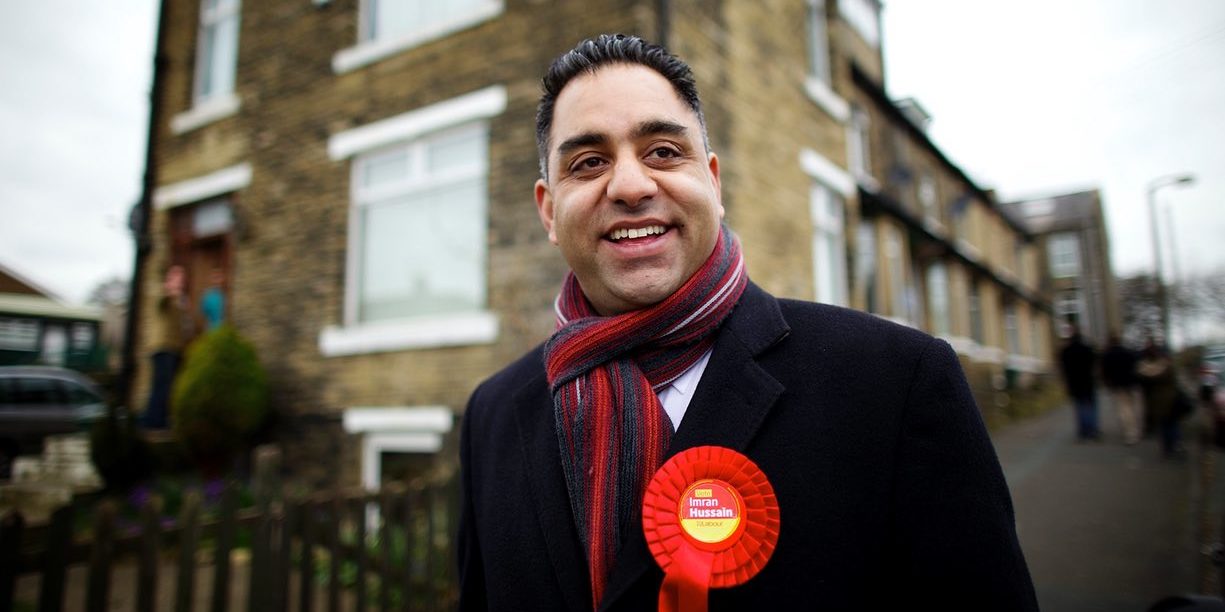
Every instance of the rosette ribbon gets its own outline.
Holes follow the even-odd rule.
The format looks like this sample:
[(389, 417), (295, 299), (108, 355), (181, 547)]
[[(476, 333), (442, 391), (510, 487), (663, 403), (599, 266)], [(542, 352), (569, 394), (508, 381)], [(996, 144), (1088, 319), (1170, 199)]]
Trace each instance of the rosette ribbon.
[(709, 589), (733, 587), (748, 581), (766, 565), (777, 543), (780, 521), (778, 503), (771, 485), (759, 467), (745, 456), (731, 449), (715, 446), (702, 446), (688, 449), (672, 457), (653, 476), (644, 494), (643, 527), (649, 549), (665, 574), (659, 597), (659, 612), (707, 612)]

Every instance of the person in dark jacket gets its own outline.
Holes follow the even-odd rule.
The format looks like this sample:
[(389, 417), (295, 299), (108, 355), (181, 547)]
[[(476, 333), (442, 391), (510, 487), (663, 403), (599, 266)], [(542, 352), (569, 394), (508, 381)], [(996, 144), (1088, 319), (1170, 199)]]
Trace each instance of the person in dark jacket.
[(1083, 440), (1097, 440), (1100, 436), (1097, 414), (1094, 371), (1097, 357), (1094, 349), (1085, 343), (1077, 326), (1072, 325), (1070, 337), (1060, 353), (1060, 366), (1066, 390), (1073, 403), (1077, 420), (1078, 439)]
[(536, 125), (542, 176), (534, 188), (538, 212), (547, 234), (571, 268), (555, 303), (558, 327), (553, 337), (477, 387), (466, 408), (460, 441), (462, 500), (458, 547), (461, 610), (620, 611), (656, 610), (665, 576), (647, 545), (642, 508), (646, 484), (664, 462), (696, 447), (719, 446), (747, 457), (772, 485), (779, 513), (776, 549), (755, 576), (739, 585), (709, 591), (709, 610), (906, 609), (1036, 611), (1034, 589), (1018, 542), (1008, 487), (955, 353), (946, 342), (865, 313), (837, 307), (775, 298), (748, 280), (739, 241), (723, 222), (719, 158), (710, 151), (693, 76), (687, 65), (658, 46), (631, 36), (605, 35), (585, 41), (553, 62), (546, 77)]
[(1110, 334), (1108, 345), (1102, 356), (1102, 376), (1119, 419), (1125, 443), (1129, 445), (1135, 445), (1141, 437), (1142, 415), (1137, 374), (1136, 370), (1138, 358), (1135, 352), (1123, 346), (1117, 334)]

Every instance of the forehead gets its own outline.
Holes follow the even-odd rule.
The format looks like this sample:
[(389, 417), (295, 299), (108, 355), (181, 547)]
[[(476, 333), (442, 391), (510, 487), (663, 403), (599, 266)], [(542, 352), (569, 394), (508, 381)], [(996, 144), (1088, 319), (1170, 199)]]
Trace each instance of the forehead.
[(615, 134), (629, 130), (645, 121), (660, 119), (692, 127), (699, 134), (697, 116), (683, 100), (669, 81), (656, 71), (640, 65), (630, 64), (614, 64), (601, 67), (593, 73), (585, 73), (572, 79), (560, 92), (554, 107), (554, 115), (551, 130), (551, 143), (555, 148), (559, 137), (564, 138), (577, 133)]

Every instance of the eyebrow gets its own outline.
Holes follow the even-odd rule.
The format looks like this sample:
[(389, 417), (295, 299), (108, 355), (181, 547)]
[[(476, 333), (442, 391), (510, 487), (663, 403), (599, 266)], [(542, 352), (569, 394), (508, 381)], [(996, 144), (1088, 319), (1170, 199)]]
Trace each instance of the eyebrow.
[[(688, 132), (688, 128), (681, 124), (666, 120), (648, 120), (637, 125), (631, 135), (635, 139), (653, 135), (663, 134), (679, 136), (684, 135)], [(559, 144), (557, 150), (558, 156), (563, 157), (576, 149), (590, 146), (604, 144), (607, 140), (606, 135), (595, 132), (587, 132), (569, 138)]]

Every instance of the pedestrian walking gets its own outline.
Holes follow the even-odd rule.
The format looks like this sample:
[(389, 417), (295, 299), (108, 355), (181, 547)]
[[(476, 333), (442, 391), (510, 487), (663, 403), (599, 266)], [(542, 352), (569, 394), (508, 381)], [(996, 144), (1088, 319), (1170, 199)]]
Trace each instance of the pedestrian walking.
[(1073, 403), (1077, 420), (1078, 432), (1078, 440), (1097, 440), (1100, 436), (1097, 413), (1094, 372), (1097, 356), (1093, 348), (1085, 343), (1077, 326), (1073, 324), (1071, 328), (1071, 334), (1065, 346), (1060, 353), (1060, 365), (1066, 389)]
[(1102, 357), (1102, 376), (1111, 398), (1111, 403), (1118, 416), (1125, 444), (1134, 445), (1140, 440), (1142, 423), (1141, 406), (1139, 394), (1139, 382), (1136, 372), (1138, 357), (1135, 352), (1123, 346), (1117, 334), (1112, 333), (1108, 340), (1108, 346)]
[(1179, 420), (1181, 416), (1176, 408), (1179, 391), (1173, 362), (1164, 349), (1150, 339), (1147, 343), (1136, 369), (1137, 373), (1142, 385), (1146, 411), (1153, 419), (1160, 431), (1163, 455), (1168, 458), (1176, 456), (1180, 451), (1179, 445), (1180, 437)]

